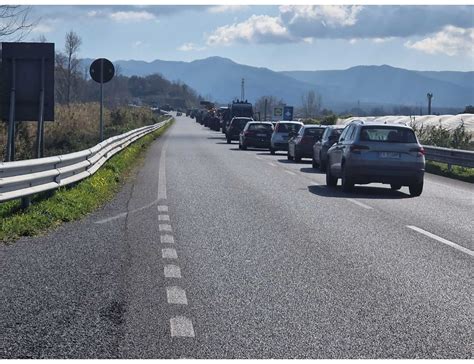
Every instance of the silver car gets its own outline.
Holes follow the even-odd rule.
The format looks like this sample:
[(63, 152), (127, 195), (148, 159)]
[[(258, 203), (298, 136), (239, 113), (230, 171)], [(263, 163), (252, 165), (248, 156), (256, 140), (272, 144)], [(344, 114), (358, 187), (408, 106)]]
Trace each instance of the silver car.
[(271, 154), (275, 154), (276, 151), (288, 151), (288, 141), (290, 133), (293, 136), (297, 134), (302, 126), (305, 125), (301, 122), (293, 121), (280, 121), (276, 123), (271, 139), (270, 152)]
[(418, 141), (412, 128), (401, 124), (388, 124), (380, 122), (372, 122), (354, 121), (346, 126), (339, 139), (327, 152), (326, 182), (328, 186), (336, 186), (339, 177), (342, 181), (342, 190), (347, 191), (352, 190), (354, 184), (365, 184), (376, 182), (390, 184), (393, 190), (397, 190), (404, 186), (408, 186), (411, 196), (418, 196), (422, 193), (425, 165), (424, 150)]

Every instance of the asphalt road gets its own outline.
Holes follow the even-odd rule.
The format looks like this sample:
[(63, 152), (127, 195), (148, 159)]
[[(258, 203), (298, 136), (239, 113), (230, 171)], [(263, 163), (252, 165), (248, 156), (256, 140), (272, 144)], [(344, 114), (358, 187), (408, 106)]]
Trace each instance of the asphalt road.
[(41, 237), (28, 238), (0, 247), (1, 316), (0, 355), (4, 358), (426, 358), (472, 358), (472, 282), (474, 198), (472, 185), (430, 175), (425, 176), (425, 190), (419, 198), (410, 198), (406, 188), (395, 192), (382, 185), (357, 186), (353, 194), (325, 188), (325, 176), (311, 169), (310, 160), (299, 164), (287, 161), (284, 152), (273, 156), (263, 150), (239, 150), (237, 143), (227, 145), (221, 133), (209, 131), (188, 118), (179, 116), (175, 125), (151, 147), (142, 166), (111, 203), (81, 221), (69, 223)]

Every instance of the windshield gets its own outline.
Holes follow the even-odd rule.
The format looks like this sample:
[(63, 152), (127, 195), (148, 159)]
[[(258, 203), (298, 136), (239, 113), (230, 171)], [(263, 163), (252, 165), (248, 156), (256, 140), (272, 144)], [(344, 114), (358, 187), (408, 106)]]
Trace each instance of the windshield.
[(304, 132), (304, 136), (310, 136), (314, 137), (321, 138), (321, 137), (325, 130), (324, 128), (306, 128)]

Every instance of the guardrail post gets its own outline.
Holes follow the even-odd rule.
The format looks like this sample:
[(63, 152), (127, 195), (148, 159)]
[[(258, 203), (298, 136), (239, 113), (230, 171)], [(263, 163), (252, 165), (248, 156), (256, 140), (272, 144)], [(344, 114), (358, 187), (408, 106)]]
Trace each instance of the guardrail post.
[(31, 196), (21, 197), (21, 209), (27, 209), (31, 204)]

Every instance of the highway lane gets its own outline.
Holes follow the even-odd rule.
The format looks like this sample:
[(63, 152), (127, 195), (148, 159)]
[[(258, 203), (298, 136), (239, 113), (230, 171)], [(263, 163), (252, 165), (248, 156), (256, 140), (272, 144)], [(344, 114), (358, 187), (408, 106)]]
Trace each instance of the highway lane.
[(472, 226), (467, 219), (472, 212), (472, 196), (469, 185), (427, 176), (425, 190), (420, 198), (405, 198), (406, 193), (375, 188), (356, 189), (355, 196), (325, 189), (324, 176), (309, 169), (312, 165), (287, 163), (284, 155), (271, 156), (265, 151), (240, 151), (237, 144), (227, 145), (221, 134), (207, 130), (184, 116), (179, 118), (166, 137), (153, 145), (135, 179), (129, 182), (110, 204), (81, 221), (65, 225), (43, 237), (22, 240), (11, 246), (2, 247), (1, 283), (6, 292), (0, 312), (5, 323), (3, 357), (185, 357), (208, 358), (292, 357), (307, 358), (388, 357), (471, 358), (471, 256), (406, 227), (417, 226), (472, 250)]

